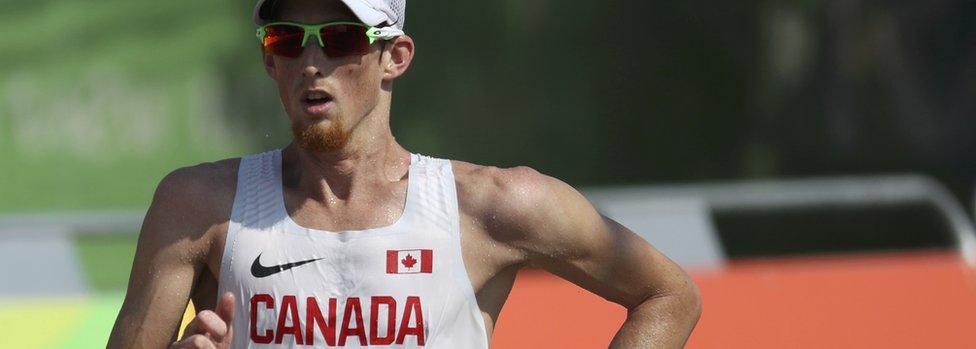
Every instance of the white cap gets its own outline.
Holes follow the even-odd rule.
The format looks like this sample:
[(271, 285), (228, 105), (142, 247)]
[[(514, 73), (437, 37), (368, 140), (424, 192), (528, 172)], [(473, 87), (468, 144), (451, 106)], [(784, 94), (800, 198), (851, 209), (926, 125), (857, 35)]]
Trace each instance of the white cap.
[[(405, 20), (405, 6), (406, 0), (342, 0), (359, 19), (364, 24), (372, 26), (378, 26), (382, 24), (390, 25), (402, 30)], [(253, 17), (255, 24), (260, 25), (267, 23), (269, 18), (273, 13), (273, 9), (275, 5), (279, 0), (259, 0), (255, 7)]]

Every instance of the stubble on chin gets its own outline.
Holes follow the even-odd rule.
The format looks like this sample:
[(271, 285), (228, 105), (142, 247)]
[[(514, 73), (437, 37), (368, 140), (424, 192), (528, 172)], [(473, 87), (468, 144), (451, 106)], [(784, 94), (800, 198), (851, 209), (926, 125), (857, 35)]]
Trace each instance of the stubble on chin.
[(344, 129), (344, 124), (341, 118), (335, 118), (329, 124), (318, 123), (308, 126), (304, 126), (297, 123), (292, 123), (292, 130), (294, 139), (301, 148), (313, 152), (333, 152), (342, 149), (348, 142), (350, 137), (349, 132)]

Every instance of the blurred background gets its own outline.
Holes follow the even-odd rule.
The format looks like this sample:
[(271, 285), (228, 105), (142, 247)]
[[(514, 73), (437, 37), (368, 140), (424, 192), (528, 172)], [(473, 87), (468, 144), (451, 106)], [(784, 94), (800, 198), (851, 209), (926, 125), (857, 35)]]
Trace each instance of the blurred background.
[[(527, 165), (581, 188), (604, 213), (630, 226), (692, 272), (705, 297), (705, 312), (691, 347), (735, 347), (912, 346), (924, 343), (956, 347), (976, 317), (976, 281), (970, 268), (976, 153), (976, 2), (960, 0), (900, 1), (828, 0), (749, 1), (533, 1), (454, 2), (411, 0), (405, 30), (416, 40), (418, 53), (408, 74), (396, 83), (392, 119), (396, 139), (413, 152), (499, 166)], [(124, 295), (139, 225), (158, 181), (174, 168), (286, 146), (291, 136), (273, 84), (264, 74), (250, 16), (254, 2), (0, 0), (0, 259), (7, 270), (0, 271), (0, 347), (103, 347)], [(536, 292), (564, 292), (570, 301), (591, 304), (603, 314), (608, 333), (592, 336), (595, 346), (605, 345), (626, 312), (592, 296), (537, 271), (523, 273), (499, 324), (496, 347), (533, 347), (532, 333), (516, 333), (518, 321), (566, 332), (559, 321), (518, 312), (517, 303)], [(39, 338), (38, 320), (58, 330)], [(901, 291), (877, 298), (891, 287)]]

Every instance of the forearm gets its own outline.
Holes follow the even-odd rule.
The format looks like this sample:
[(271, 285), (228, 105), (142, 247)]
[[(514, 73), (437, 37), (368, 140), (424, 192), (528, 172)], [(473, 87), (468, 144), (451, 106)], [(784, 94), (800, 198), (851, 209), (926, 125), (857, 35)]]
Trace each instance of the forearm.
[(688, 339), (698, 320), (701, 312), (701, 301), (696, 291), (692, 290), (686, 292), (649, 298), (640, 304), (630, 309), (626, 320), (616, 334), (610, 344), (610, 348), (682, 348)]
[(179, 322), (182, 318), (183, 311), (178, 304), (183, 301), (168, 302), (170, 301), (151, 303), (134, 296), (132, 300), (128, 300), (129, 304), (124, 304), (120, 311), (108, 342), (107, 348), (157, 348), (164, 347), (173, 341), (178, 330)]

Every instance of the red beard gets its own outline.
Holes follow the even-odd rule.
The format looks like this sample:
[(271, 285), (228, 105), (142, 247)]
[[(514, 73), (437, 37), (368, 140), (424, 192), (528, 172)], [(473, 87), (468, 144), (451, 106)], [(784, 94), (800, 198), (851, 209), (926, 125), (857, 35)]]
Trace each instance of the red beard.
[(320, 123), (305, 127), (292, 123), (292, 130), (294, 138), (300, 147), (309, 151), (316, 152), (332, 152), (343, 148), (347, 143), (349, 139), (349, 133), (344, 129), (344, 125), (341, 118), (336, 118), (328, 125), (324, 125)]

